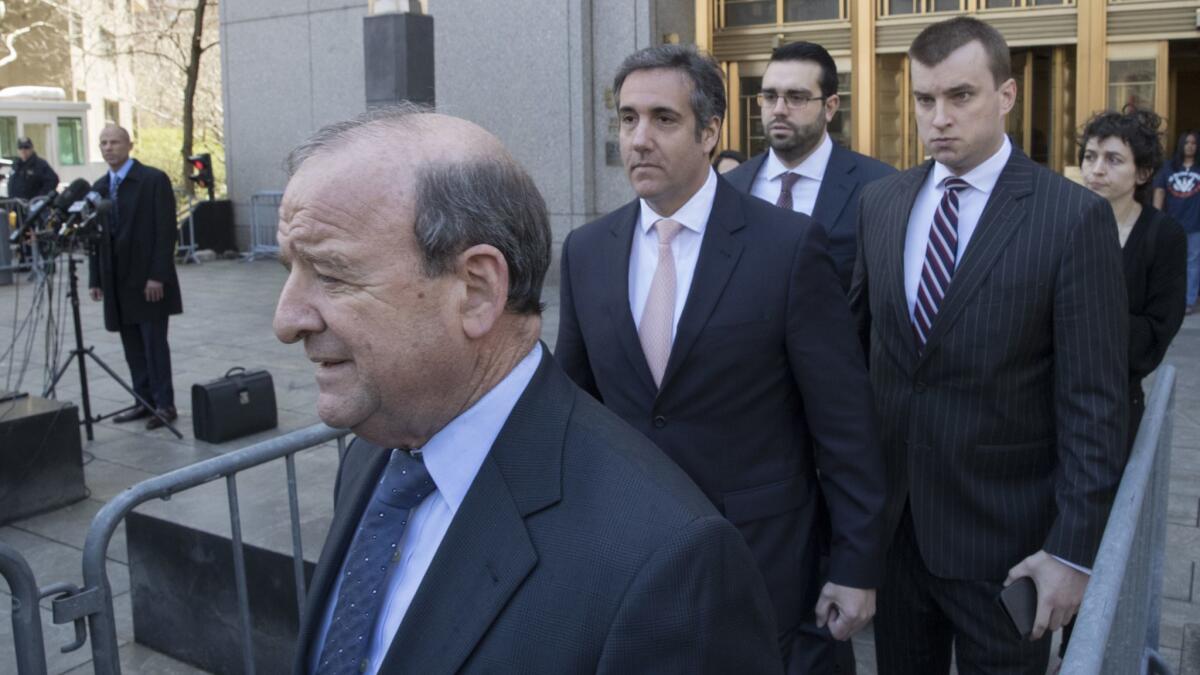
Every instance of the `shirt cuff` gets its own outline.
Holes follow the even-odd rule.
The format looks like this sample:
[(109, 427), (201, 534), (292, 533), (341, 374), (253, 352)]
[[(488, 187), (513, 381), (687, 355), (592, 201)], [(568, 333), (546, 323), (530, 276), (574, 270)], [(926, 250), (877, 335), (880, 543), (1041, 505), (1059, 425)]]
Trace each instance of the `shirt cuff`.
[(1091, 576), (1091, 569), (1074, 563), (1052, 554), (1051, 557), (1063, 564), (1087, 575)]

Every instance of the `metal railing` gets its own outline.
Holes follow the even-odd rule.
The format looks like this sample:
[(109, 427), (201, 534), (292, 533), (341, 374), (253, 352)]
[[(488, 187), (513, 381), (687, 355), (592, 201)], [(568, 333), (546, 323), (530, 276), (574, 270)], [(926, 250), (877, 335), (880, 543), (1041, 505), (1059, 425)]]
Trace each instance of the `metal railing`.
[(244, 674), (255, 673), (254, 652), (236, 473), (282, 458), (285, 462), (291, 525), (293, 563), (299, 613), (304, 612), (305, 583), (295, 462), (295, 453), (337, 439), (340, 452), (345, 450), (345, 438), (350, 432), (317, 424), (138, 483), (108, 502), (93, 519), (84, 544), (82, 569), (84, 589), (64, 583), (38, 590), (27, 564), (16, 551), (0, 543), (0, 574), (10, 581), (14, 600), (14, 634), (20, 675), (43, 675), (46, 671), (37, 598), (58, 595), (52, 602), (54, 624), (76, 623), (76, 642), (62, 651), (73, 651), (86, 642), (85, 619), (90, 630), (94, 673), (98, 675), (120, 675), (120, 666), (112, 591), (107, 572), (107, 549), (117, 528), (134, 508), (153, 499), (169, 499), (172, 495), (223, 478), (226, 482), (230, 515), (232, 552), (239, 609)]
[(1176, 370), (1170, 366), (1162, 366), (1159, 370), (1107, 524), (1061, 671), (1065, 675), (1171, 673), (1158, 653), (1167, 507)]
[(278, 209), (282, 199), (283, 193), (279, 191), (266, 191), (253, 194), (250, 201), (251, 219), (251, 248), (246, 257), (247, 261), (269, 257), (278, 257), (279, 247), (276, 236), (278, 217)]

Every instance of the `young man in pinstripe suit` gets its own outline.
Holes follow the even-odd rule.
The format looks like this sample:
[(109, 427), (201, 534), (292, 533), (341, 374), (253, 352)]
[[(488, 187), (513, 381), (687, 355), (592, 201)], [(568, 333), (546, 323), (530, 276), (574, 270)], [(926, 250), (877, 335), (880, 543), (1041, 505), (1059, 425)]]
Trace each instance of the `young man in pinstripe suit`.
[[(879, 673), (948, 673), (953, 649), (959, 673), (1045, 673), (1051, 632), (1068, 622), (1078, 609), (1126, 457), (1126, 301), (1115, 221), (1103, 200), (1029, 160), (1004, 134), (1005, 118), (1017, 99), (1007, 46), (999, 32), (979, 20), (963, 17), (928, 26), (909, 49), (918, 131), (933, 160), (867, 186), (859, 207), (859, 250), (850, 297), (867, 352), (888, 466), (889, 500), (884, 523), (892, 536), (875, 625)], [(1039, 593), (1035, 626), (1029, 639), (1020, 639), (995, 599), (1003, 586), (1031, 576)]]

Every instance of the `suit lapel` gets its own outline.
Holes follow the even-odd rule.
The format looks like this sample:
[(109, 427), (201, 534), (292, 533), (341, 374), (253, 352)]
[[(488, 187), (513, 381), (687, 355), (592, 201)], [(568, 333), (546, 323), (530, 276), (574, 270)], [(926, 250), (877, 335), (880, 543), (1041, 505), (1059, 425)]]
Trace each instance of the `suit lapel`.
[(848, 152), (835, 143), (824, 173), (813, 210), (812, 218), (823, 225), (827, 233), (832, 233), (838, 226), (839, 219), (848, 202), (857, 182), (852, 174), (857, 166)]
[[(340, 570), (347, 549), (374, 489), (375, 484), (390, 456), (390, 451), (357, 439), (353, 461), (364, 462), (350, 478), (348, 484), (342, 489), (332, 523), (306, 595), (304, 621), (300, 628), (299, 639), (306, 648), (298, 651), (298, 658), (303, 659), (295, 672), (308, 672), (309, 649), (316, 637), (314, 633), (324, 619), (325, 611), (335, 579)], [(359, 446), (367, 448), (367, 452), (359, 452)]]
[(899, 198), (890, 211), (890, 217), (884, 225), (885, 249), (890, 263), (884, 272), (896, 323), (901, 338), (899, 342), (909, 357), (905, 362), (911, 365), (915, 363), (917, 355), (916, 346), (914, 342), (905, 285), (905, 249), (907, 232), (910, 215), (921, 187), (933, 165), (931, 160), (920, 167), (902, 174)]
[(748, 195), (750, 194), (758, 174), (764, 165), (768, 156), (768, 152), (764, 152), (751, 158), (740, 167), (723, 176), (739, 191)]
[(539, 558), (523, 519), (561, 500), (562, 455), (567, 423), (574, 404), (573, 389), (543, 345), (543, 358), (536, 373), (502, 429), (451, 524), (395, 636), (380, 672), (452, 673), (459, 670), (520, 585), (535, 567)]
[(642, 385), (653, 391), (657, 389), (641, 346), (629, 301), (629, 271), (631, 248), (640, 213), (640, 202), (635, 200), (613, 214), (610, 224), (610, 236), (607, 241), (608, 249), (605, 256), (607, 267), (608, 282), (605, 286), (608, 294), (606, 305), (617, 338)]
[(1024, 220), (1025, 212), (1021, 200), (1032, 192), (1033, 163), (1021, 151), (1014, 147), (1010, 158), (993, 189), (932, 326), (921, 359), (922, 363), (930, 355), (976, 292), (1003, 251), (1008, 241)]
[(691, 286), (679, 322), (659, 392), (666, 389), (674, 374), (678, 371), (715, 308), (742, 252), (743, 245), (733, 237), (733, 233), (745, 226), (740, 201), (743, 197), (727, 182), (718, 177), (717, 191), (703, 238)]

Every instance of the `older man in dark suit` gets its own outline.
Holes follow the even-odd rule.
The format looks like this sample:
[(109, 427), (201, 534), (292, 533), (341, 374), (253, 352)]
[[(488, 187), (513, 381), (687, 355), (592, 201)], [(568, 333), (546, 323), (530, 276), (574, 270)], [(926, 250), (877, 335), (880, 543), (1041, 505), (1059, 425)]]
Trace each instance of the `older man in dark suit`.
[(302, 621), (295, 673), (471, 673), (778, 672), (779, 664), (769, 601), (747, 546), (682, 472), (648, 441), (573, 385), (539, 342), (541, 283), (550, 259), (550, 235), (544, 203), (533, 184), (494, 137), (463, 120), (403, 108), (377, 111), (321, 130), (292, 156), (293, 171), (280, 208), (281, 259), (290, 271), (276, 311), (275, 330), (283, 342), (301, 342), (317, 370), (320, 418), (359, 435), (340, 462), (334, 519), (314, 575)]
[[(848, 307), (827, 252), (825, 231), (808, 217), (777, 208), (739, 192), (712, 171), (709, 161), (725, 111), (723, 79), (716, 63), (691, 48), (670, 45), (643, 50), (628, 57), (615, 77), (622, 154), (637, 200), (569, 234), (562, 253), (560, 328), (555, 356), (576, 382), (646, 435), (682, 466), (726, 517), (739, 527), (755, 554), (774, 602), (782, 649), (790, 672), (821, 673), (832, 669), (829, 635), (845, 640), (871, 617), (883, 559), (879, 517), (884, 501), (883, 460), (874, 433), (869, 384)], [(831, 563), (827, 578), (820, 573), (819, 556), (828, 543), (832, 523)], [(818, 484), (822, 487), (830, 517), (819, 507)]]
[(97, 250), (90, 257), (89, 289), (93, 301), (104, 300), (105, 325), (109, 331), (119, 332), (137, 400), (130, 409), (114, 418), (118, 423), (147, 418), (146, 429), (155, 429), (176, 418), (168, 334), (168, 317), (182, 312), (181, 292), (174, 264), (174, 250), (177, 234), (174, 197), (169, 178), (160, 170), (144, 165), (130, 157), (133, 144), (128, 132), (119, 126), (109, 125), (100, 134), (101, 153), (110, 170), (94, 184), (93, 189), (112, 201), (110, 225)]
[(762, 87), (757, 99), (769, 149), (724, 175), (737, 189), (780, 207), (809, 215), (825, 229), (829, 242), (829, 250), (844, 290), (848, 290), (856, 253), (857, 205), (864, 185), (896, 172), (894, 167), (836, 144), (827, 132), (839, 109), (837, 64), (821, 45), (801, 41), (782, 45), (774, 50), (762, 79)]
[[(1126, 458), (1127, 310), (1116, 224), (1106, 201), (1029, 160), (1004, 134), (1004, 120), (1017, 98), (1006, 43), (995, 29), (973, 18), (957, 18), (925, 28), (909, 48), (918, 131), (933, 160), (867, 187), (860, 202), (860, 247), (851, 299), (866, 346), (888, 461), (889, 497), (887, 524), (892, 540), (875, 632), (879, 673), (949, 673), (952, 647), (959, 672), (1045, 673), (1050, 632), (1065, 624), (1078, 609)], [(995, 600), (1004, 585), (1031, 576), (1039, 596), (1032, 640), (1021, 640)]]

